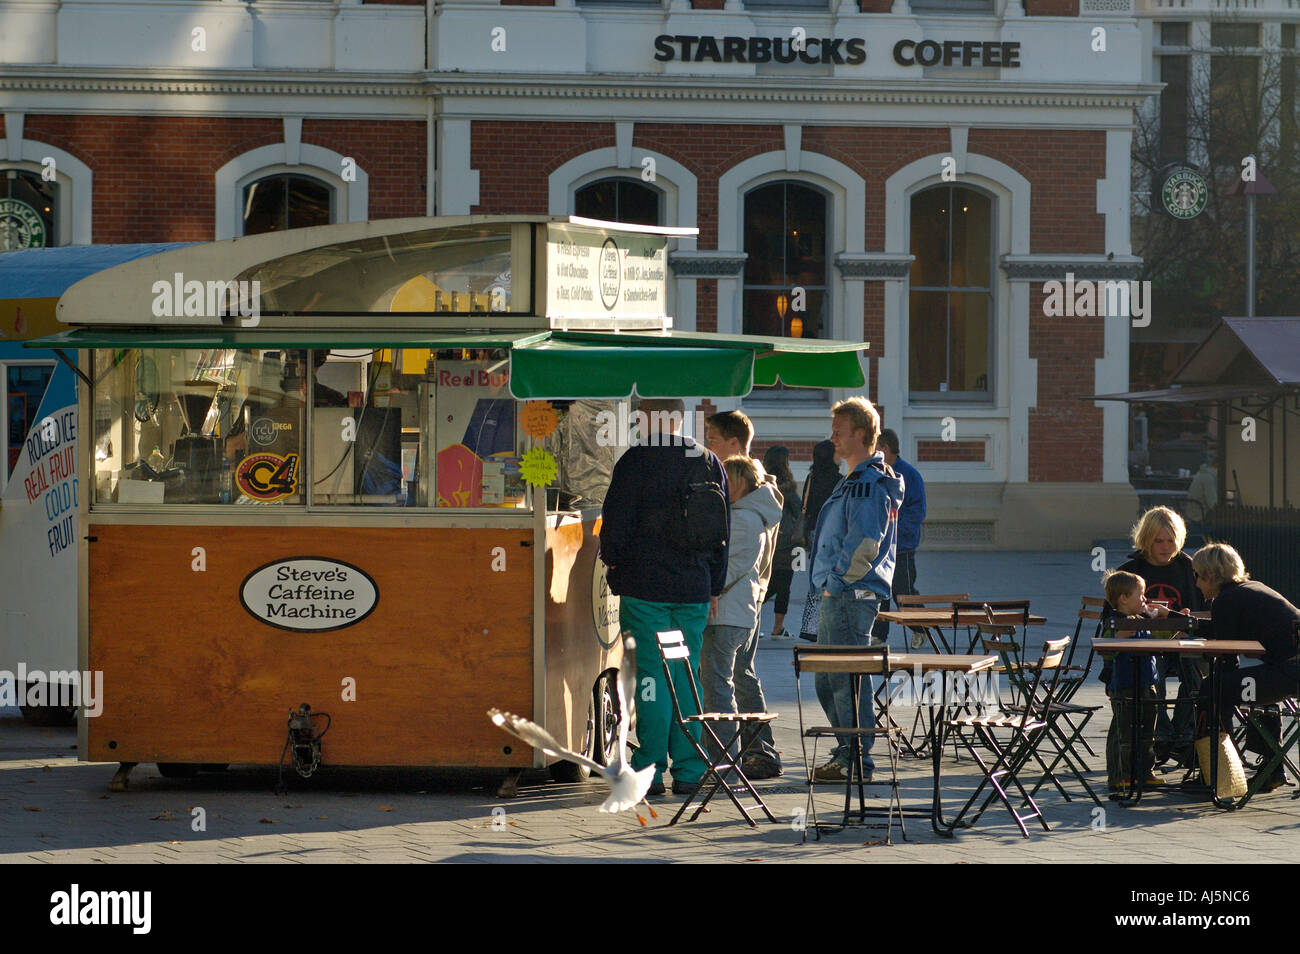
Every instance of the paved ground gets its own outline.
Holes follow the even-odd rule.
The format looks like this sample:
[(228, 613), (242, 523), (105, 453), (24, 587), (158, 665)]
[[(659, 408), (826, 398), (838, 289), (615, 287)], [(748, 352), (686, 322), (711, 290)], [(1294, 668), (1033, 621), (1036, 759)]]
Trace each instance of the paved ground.
[[(849, 831), (804, 844), (795, 826), (796, 811), (805, 805), (789, 643), (767, 641), (758, 657), (771, 708), (781, 713), (775, 735), (788, 763), (786, 777), (761, 784), (781, 824), (748, 829), (724, 800), (694, 823), (665, 827), (680, 798), (655, 801), (661, 816), (643, 828), (631, 814), (605, 815), (597, 810), (605, 792), (601, 784), (563, 785), (528, 779), (515, 800), (497, 800), (493, 777), (462, 773), (325, 769), (309, 782), (295, 782), (288, 797), (273, 796), (274, 772), (248, 767), (187, 782), (162, 779), (152, 765), (136, 768), (130, 793), (110, 795), (105, 788), (116, 766), (76, 762), (74, 730), (34, 729), (23, 724), (15, 709), (0, 709), (0, 861), (101, 862), (693, 861), (976, 863), (986, 861), (1137, 863), (1168, 862), (1290, 862), (1296, 857), (1300, 806), (1287, 789), (1259, 798), (1241, 812), (1227, 814), (1175, 791), (1151, 796), (1134, 809), (1107, 802), (1099, 815), (1089, 800), (1064, 801), (1054, 792), (1041, 801), (1053, 831), (1022, 839), (1000, 807), (954, 839), (939, 839), (922, 819), (908, 819), (910, 842), (887, 846), (865, 843), (879, 834)], [(922, 553), (918, 586), (931, 592), (970, 591), (989, 598), (1027, 596), (1049, 619), (1045, 635), (1071, 633), (1079, 596), (1098, 591), (1090, 555), (1053, 553)], [(927, 805), (930, 762), (904, 761), (900, 774), (904, 805)], [(944, 764), (946, 804), (959, 804), (978, 781), (970, 758)], [(1102, 709), (1087, 734), (1100, 753), (1109, 712)], [(818, 796), (819, 811), (830, 814), (843, 797), (829, 791)], [(1105, 700), (1095, 683), (1077, 701), (1100, 704)], [(1094, 786), (1104, 788), (1104, 761), (1092, 759)], [(194, 831), (195, 809), (202, 809), (206, 830)], [(815, 699), (804, 713), (820, 720)], [(900, 721), (909, 726), (911, 710), (899, 710)], [(811, 679), (804, 686), (804, 700), (813, 699)]]

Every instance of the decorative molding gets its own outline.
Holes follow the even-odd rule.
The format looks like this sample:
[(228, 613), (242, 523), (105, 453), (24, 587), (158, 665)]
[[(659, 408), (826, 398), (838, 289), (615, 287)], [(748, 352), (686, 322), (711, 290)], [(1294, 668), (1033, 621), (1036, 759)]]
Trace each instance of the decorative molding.
[(845, 280), (900, 280), (907, 279), (914, 257), (910, 254), (868, 253), (841, 253), (835, 257), (834, 263)]
[(703, 251), (692, 251), (680, 250), (670, 254), (669, 263), (675, 277), (697, 279), (728, 279), (738, 277), (743, 271), (748, 256), (745, 252)]
[(1024, 256), (1003, 256), (999, 264), (1009, 280), (1028, 282), (1063, 281), (1069, 272), (1077, 280), (1133, 280), (1137, 278), (1143, 263), (1142, 259), (1131, 256), (1118, 257), (1112, 260), (1089, 256), (1058, 257)]
[[(0, 90), (23, 92), (163, 93), (182, 95), (236, 94), (278, 96), (422, 97), (429, 96), (582, 100), (741, 102), (805, 104), (888, 105), (928, 104), (962, 106), (1139, 107), (1162, 88), (1157, 84), (1030, 84), (941, 87), (918, 82), (909, 85), (881, 78), (864, 82), (833, 79), (816, 86), (816, 78), (806, 78), (799, 85), (774, 86), (766, 76), (762, 85), (729, 77), (713, 78), (636, 74), (594, 82), (588, 76), (565, 76), (441, 73), (394, 75), (340, 73), (337, 80), (302, 80), (279, 71), (224, 71), (218, 75), (191, 72), (151, 77), (105, 69), (67, 68), (52, 72), (49, 67), (0, 67)], [(42, 113), (58, 111), (42, 107)], [(85, 112), (84, 102), (76, 110)]]

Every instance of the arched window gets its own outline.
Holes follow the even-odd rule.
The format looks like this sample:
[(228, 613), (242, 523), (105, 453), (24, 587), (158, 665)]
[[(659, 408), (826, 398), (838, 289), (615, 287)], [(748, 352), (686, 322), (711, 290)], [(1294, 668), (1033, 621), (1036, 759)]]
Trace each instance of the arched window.
[(911, 252), (915, 257), (910, 273), (909, 322), (909, 387), (912, 399), (950, 399), (987, 400), (991, 395), (991, 366), (993, 319), (992, 272), (993, 226), (992, 199), (986, 194), (967, 187), (943, 185), (922, 191), (911, 197)]
[(608, 178), (583, 186), (574, 193), (574, 214), (582, 217), (641, 225), (660, 225), (662, 213), (662, 192), (636, 180), (624, 178)]
[(243, 210), (244, 234), (249, 235), (332, 223), (333, 191), (329, 186), (316, 179), (301, 175), (285, 174), (274, 174), (248, 184), (243, 191)]
[(828, 199), (824, 193), (804, 183), (783, 181), (759, 186), (744, 195), (744, 249), (748, 255), (745, 266), (743, 292), (743, 333), (748, 334), (816, 338), (826, 336), (828, 266), (827, 251)]
[(21, 169), (9, 168), (0, 171), (0, 252), (31, 248), (52, 247), (56, 245), (57, 201), (58, 188), (55, 182), (43, 180), (39, 173)]

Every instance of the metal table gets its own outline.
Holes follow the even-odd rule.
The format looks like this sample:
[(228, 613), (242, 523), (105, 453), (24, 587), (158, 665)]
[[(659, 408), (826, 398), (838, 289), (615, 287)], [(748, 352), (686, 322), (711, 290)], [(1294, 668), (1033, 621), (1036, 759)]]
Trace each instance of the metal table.
[[(929, 672), (974, 674), (990, 670), (997, 664), (997, 656), (929, 653), (888, 654), (888, 672), (882, 672), (882, 654), (855, 647), (801, 647), (799, 667), (802, 672), (836, 672), (850, 674), (853, 718), (852, 729), (857, 729), (860, 683), (862, 675), (881, 673), (886, 682), (894, 672), (910, 671), (918, 678)], [(912, 813), (929, 814), (935, 833), (951, 837), (954, 827), (943, 819), (940, 787), (941, 777), (941, 758), (944, 730), (944, 714), (948, 706), (949, 679), (944, 677), (938, 706), (929, 699), (930, 725), (928, 732), (933, 776), (932, 802), (929, 811), (912, 809)], [(859, 810), (855, 813), (850, 808), (856, 758), (846, 787), (845, 824), (852, 813), (864, 818), (867, 812), (862, 782), (858, 780)], [(801, 735), (802, 731), (802, 707), (800, 702)], [(827, 651), (809, 653), (820, 648)], [(808, 768), (810, 785), (812, 770)]]
[[(1258, 641), (1221, 639), (1108, 639), (1100, 642), (1099, 651), (1109, 653), (1132, 652), (1134, 697), (1133, 744), (1129, 800), (1140, 803), (1145, 769), (1141, 768), (1142, 720), (1141, 715), (1142, 701), (1136, 690), (1139, 683), (1140, 656), (1166, 654), (1204, 656), (1210, 660), (1211, 710), (1208, 718), (1211, 742), (1210, 775), (1209, 783), (1214, 804), (1220, 808), (1234, 808), (1235, 802), (1218, 797), (1217, 790), (1218, 761), (1217, 754), (1218, 739), (1222, 729), (1219, 702), (1222, 659), (1229, 656), (1263, 657), (1267, 652)], [(1158, 625), (1158, 620), (1152, 620), (1153, 625)]]

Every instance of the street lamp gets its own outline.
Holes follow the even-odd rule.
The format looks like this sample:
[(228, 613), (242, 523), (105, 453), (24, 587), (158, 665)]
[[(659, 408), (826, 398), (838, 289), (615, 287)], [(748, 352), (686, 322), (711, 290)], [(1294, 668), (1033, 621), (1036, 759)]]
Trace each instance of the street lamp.
[[(1261, 171), (1256, 168), (1252, 179), (1248, 180), (1239, 177), (1227, 194), (1237, 196), (1245, 196), (1247, 204), (1247, 245), (1246, 268), (1246, 317), (1253, 318), (1255, 314), (1255, 203), (1257, 195), (1275, 195), (1275, 189)], [(1252, 154), (1249, 158), (1251, 167), (1255, 167), (1255, 158)]]

